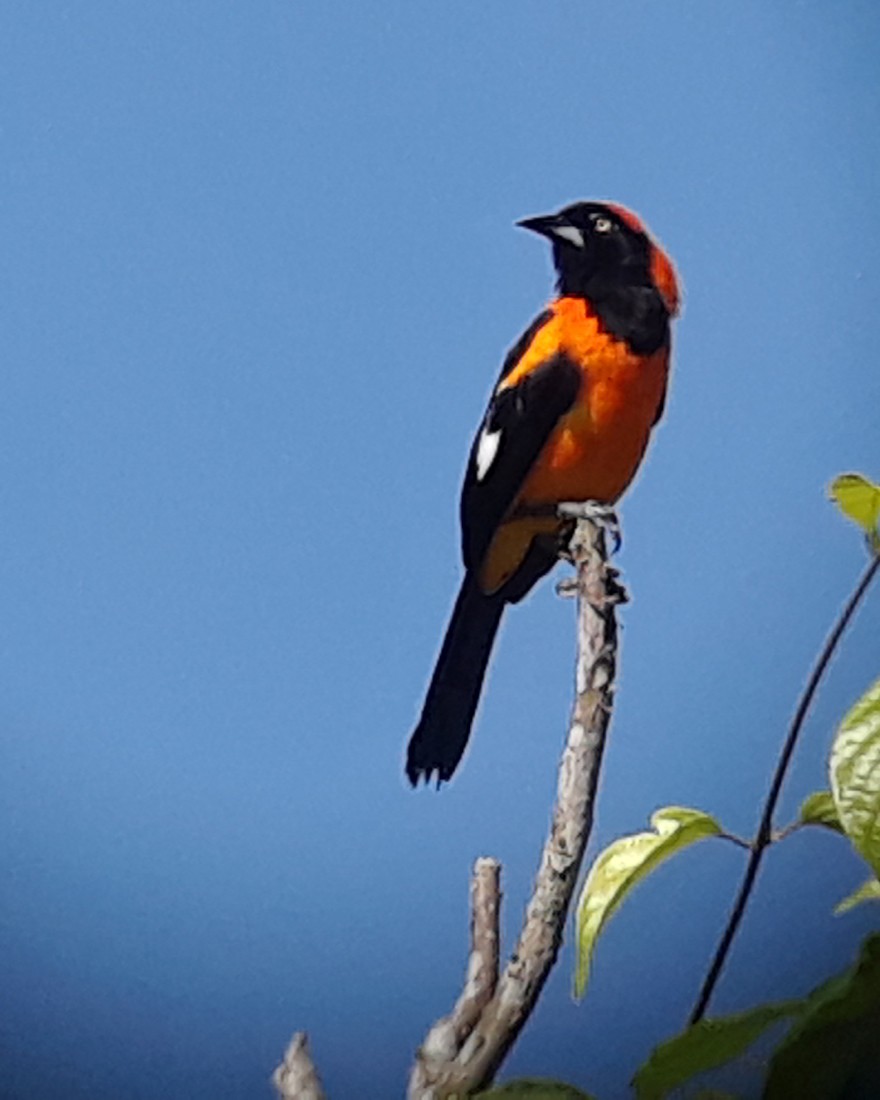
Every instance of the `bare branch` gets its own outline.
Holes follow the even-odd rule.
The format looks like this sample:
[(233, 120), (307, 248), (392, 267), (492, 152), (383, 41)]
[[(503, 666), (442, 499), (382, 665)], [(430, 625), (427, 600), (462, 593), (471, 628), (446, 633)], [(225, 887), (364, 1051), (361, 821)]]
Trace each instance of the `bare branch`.
[(480, 1015), (496, 989), (499, 969), (500, 863), (492, 858), (482, 857), (475, 862), (471, 884), (471, 951), (464, 988), (451, 1014), (438, 1020), (431, 1028), (422, 1045), (420, 1056), (440, 1063), (454, 1056), (473, 1029)]
[(308, 1050), (308, 1041), (304, 1032), (297, 1032), (293, 1036), (284, 1056), (283, 1061), (273, 1073), (272, 1080), (281, 1100), (327, 1100)]
[(465, 987), (452, 1013), (452, 1018), (459, 1043), (470, 1034), (480, 1014), (496, 989), (499, 971), (500, 864), (496, 859), (481, 857), (475, 863), (471, 886), (471, 951)]
[[(575, 701), (567, 740), (560, 766), (557, 801), (519, 941), (491, 996), (476, 1013), (460, 1011), (465, 1003), (473, 1005), (466, 989), (451, 1016), (434, 1025), (419, 1051), (409, 1084), (408, 1100), (437, 1100), (454, 1095), (464, 1095), (489, 1084), (532, 1011), (560, 949), (566, 918), (591, 828), (598, 778), (612, 706), (617, 646), (616, 605), (626, 597), (607, 561), (604, 527), (588, 519), (577, 520), (568, 550), (577, 573), (578, 615), (578, 648)], [(468, 987), (473, 978), (469, 967)]]

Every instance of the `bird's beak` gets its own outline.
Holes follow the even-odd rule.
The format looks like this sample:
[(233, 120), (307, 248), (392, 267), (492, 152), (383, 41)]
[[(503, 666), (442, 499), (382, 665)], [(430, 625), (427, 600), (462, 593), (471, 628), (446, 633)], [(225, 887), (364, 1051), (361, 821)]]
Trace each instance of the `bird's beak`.
[(582, 230), (573, 225), (563, 215), (553, 214), (528, 218), (518, 221), (516, 225), (541, 235), (555, 242), (565, 243), (583, 249), (585, 241)]

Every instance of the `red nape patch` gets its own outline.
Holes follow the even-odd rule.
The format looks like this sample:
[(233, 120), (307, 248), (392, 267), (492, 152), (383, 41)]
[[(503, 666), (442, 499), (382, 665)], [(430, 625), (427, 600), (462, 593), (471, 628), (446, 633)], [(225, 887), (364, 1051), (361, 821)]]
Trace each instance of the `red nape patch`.
[(621, 205), (609, 202), (605, 204), (613, 212), (630, 228), (635, 231), (647, 235), (646, 227), (636, 214)]
[(674, 267), (668, 257), (657, 245), (652, 242), (651, 272), (654, 283), (663, 298), (671, 316), (676, 316), (680, 306), (680, 292), (677, 278)]

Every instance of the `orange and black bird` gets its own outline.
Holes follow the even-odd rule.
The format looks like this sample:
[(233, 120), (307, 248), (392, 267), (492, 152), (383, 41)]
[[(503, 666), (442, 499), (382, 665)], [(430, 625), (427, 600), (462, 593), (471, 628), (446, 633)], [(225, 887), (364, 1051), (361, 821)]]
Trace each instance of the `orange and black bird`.
[(528, 218), (517, 224), (550, 240), (556, 274), (556, 296), (509, 351), (470, 452), (460, 503), (464, 575), (417, 726), (407, 748), (406, 774), (413, 785), (436, 774), (439, 782), (452, 777), (467, 744), (494, 639), (506, 604), (518, 602), (555, 563), (571, 529), (571, 521), (557, 516), (555, 506), (566, 501), (613, 505), (630, 484), (643, 458), (651, 430), (663, 412), (670, 358), (670, 322), (678, 310), (679, 293), (674, 267), (636, 215), (618, 204), (579, 201), (551, 215)]

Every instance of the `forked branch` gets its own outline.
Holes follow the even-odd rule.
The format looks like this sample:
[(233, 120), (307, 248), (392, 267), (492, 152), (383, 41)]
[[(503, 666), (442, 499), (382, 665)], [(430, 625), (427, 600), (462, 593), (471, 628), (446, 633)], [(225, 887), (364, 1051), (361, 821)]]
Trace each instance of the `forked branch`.
[[(608, 561), (604, 526), (579, 518), (570, 543), (570, 555), (576, 570), (575, 586), (578, 599), (578, 645), (575, 701), (567, 740), (560, 766), (557, 800), (534, 887), (516, 948), (494, 987), (476, 1011), (470, 1011), (480, 998), (467, 995), (481, 966), (474, 941), (466, 987), (452, 1014), (433, 1025), (417, 1054), (408, 1089), (408, 1100), (439, 1100), (452, 1096), (462, 1096), (488, 1085), (528, 1019), (559, 952), (572, 896), (590, 832), (599, 773), (612, 708), (617, 649), (616, 607), (625, 596)], [(478, 928), (478, 913), (472, 911), (472, 928)]]

